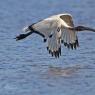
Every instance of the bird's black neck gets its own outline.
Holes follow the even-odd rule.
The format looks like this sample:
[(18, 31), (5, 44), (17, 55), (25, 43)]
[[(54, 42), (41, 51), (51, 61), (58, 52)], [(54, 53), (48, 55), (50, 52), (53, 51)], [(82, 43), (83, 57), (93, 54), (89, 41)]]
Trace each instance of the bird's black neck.
[(32, 34), (34, 32), (32, 31), (27, 33), (24, 35), (28, 36)]

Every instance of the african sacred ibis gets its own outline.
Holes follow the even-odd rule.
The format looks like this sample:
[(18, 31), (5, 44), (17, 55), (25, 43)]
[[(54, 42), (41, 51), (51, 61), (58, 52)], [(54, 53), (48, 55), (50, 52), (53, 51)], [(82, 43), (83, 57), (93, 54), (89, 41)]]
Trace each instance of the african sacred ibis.
[(42, 20), (38, 22), (24, 28), (23, 30), (26, 32), (29, 32), (25, 34), (21, 34), (15, 38), (17, 39), (15, 40), (20, 40), (25, 38), (33, 33), (37, 33), (38, 34), (44, 38), (44, 42), (46, 42), (47, 40), (48, 46), (47, 44), (47, 49), (52, 56), (59, 57), (61, 54), (61, 43), (65, 43), (64, 44), (67, 48), (71, 48), (71, 49), (75, 48), (76, 49), (79, 45), (77, 34), (77, 32), (86, 30), (95, 32), (95, 29), (94, 29), (87, 27), (83, 26), (79, 26), (75, 27), (73, 21), (72, 16), (70, 14), (64, 13), (66, 14), (62, 14), (54, 15), (52, 16)]

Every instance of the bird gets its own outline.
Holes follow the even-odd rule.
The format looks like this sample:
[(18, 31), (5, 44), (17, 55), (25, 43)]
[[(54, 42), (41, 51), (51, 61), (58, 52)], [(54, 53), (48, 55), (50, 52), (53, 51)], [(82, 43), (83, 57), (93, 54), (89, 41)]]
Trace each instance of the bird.
[(33, 33), (35, 33), (39, 35), (43, 38), (44, 42), (47, 42), (47, 49), (49, 53), (50, 54), (56, 58), (59, 58), (61, 55), (61, 50), (62, 44), (69, 49), (73, 49), (72, 50), (77, 48), (78, 46), (79, 48), (79, 43), (78, 39), (77, 32), (86, 31), (90, 31), (95, 32), (95, 29), (88, 27), (87, 27), (83, 25), (75, 26), (74, 23), (72, 15), (68, 13), (62, 13), (64, 14), (59, 14), (53, 15), (49, 17), (44, 19), (32, 24), (27, 26), (23, 28), (24, 33), (25, 32), (24, 34), (18, 34), (20, 35), (16, 36), (16, 39), (15, 37), (16, 41), (21, 40), (27, 37)]

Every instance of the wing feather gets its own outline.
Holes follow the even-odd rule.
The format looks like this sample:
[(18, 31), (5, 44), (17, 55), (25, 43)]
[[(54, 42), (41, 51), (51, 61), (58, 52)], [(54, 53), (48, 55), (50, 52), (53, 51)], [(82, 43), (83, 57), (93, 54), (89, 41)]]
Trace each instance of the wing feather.
[[(75, 30), (72, 30), (67, 27), (64, 28), (63, 26), (62, 30), (62, 34), (61, 38), (63, 41), (65, 46), (67, 46), (67, 47), (72, 49), (75, 48), (75, 50), (78, 45), (79, 47), (78, 38)], [(61, 15), (60, 18), (65, 22), (66, 22), (67, 25), (71, 27), (74, 27), (73, 20), (72, 21), (72, 16), (70, 15)]]
[(53, 56), (58, 57), (61, 55), (61, 38), (60, 40), (61, 34), (61, 29), (58, 33), (58, 31), (54, 31), (54, 32), (51, 38), (48, 38), (48, 49), (49, 53)]
[(48, 38), (52, 31), (54, 31), (58, 24), (57, 23), (56, 19), (50, 18), (46, 18), (48, 19), (45, 19), (36, 23), (32, 26), (34, 30), (35, 30), (44, 35), (46, 39), (47, 38)]

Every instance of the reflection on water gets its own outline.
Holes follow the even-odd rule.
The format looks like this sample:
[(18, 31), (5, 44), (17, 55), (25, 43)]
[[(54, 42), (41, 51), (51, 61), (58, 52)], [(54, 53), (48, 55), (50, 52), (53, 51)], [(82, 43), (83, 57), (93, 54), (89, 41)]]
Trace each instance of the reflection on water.
[(72, 76), (76, 73), (77, 73), (77, 72), (80, 68), (79, 64), (78, 66), (77, 64), (76, 66), (64, 68), (58, 67), (50, 67), (48, 70), (48, 74), (52, 76), (56, 76), (55, 75), (67, 77)]
[[(95, 68), (90, 65), (73, 65), (75, 66), (70, 66), (69, 68), (69, 66), (64, 68), (62, 67), (48, 66), (48, 67), (44, 73), (43, 75), (50, 77), (54, 77), (54, 76), (58, 77), (62, 76), (60, 77), (66, 77), (71, 78), (69, 77), (74, 77), (78, 76), (78, 74), (82, 71), (91, 70), (95, 70), (93, 69)], [(89, 76), (91, 77), (91, 75), (88, 75), (83, 77), (88, 77), (86, 76), (90, 77)]]

